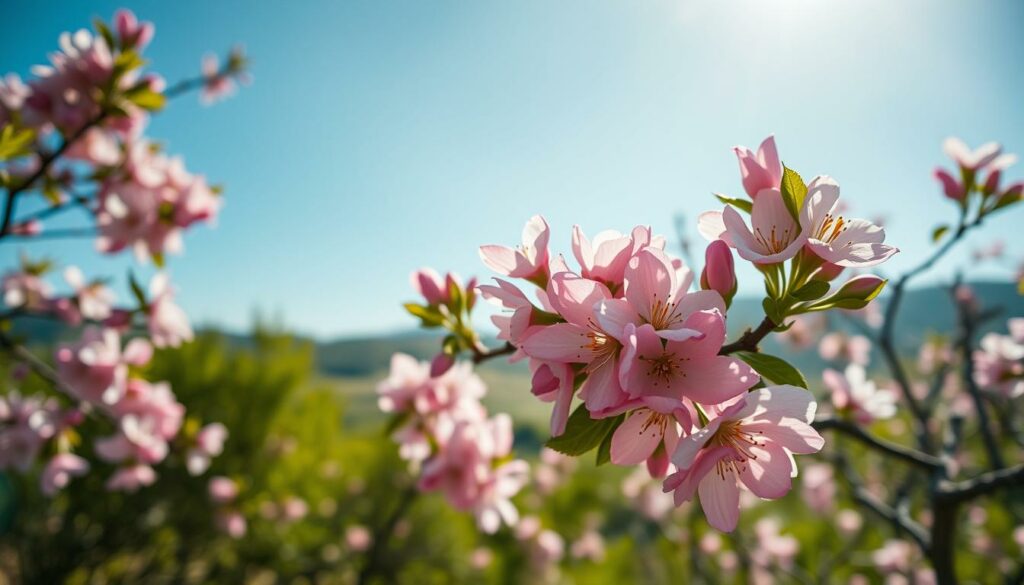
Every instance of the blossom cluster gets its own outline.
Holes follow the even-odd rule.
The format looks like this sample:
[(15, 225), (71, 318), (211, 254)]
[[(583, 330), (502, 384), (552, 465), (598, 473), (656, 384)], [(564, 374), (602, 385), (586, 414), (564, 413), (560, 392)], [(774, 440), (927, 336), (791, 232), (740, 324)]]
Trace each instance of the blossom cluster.
[[(146, 70), (142, 53), (154, 37), (155, 27), (127, 10), (119, 10), (109, 25), (98, 20), (95, 29), (62, 34), (48, 64), (35, 67), (25, 83), (13, 72), (0, 80), (0, 185), (6, 192), (0, 237), (30, 241), (43, 235), (92, 237), (97, 251), (108, 255), (131, 249), (139, 261), (151, 260), (162, 269), (166, 254), (181, 251), (183, 232), (197, 224), (214, 222), (222, 205), (219, 189), (187, 169), (182, 158), (169, 155), (145, 133), (151, 114), (163, 108), (167, 99), (190, 89), (203, 89), (206, 97), (225, 94), (226, 88), (244, 75), (245, 58), (235, 51), (223, 67), (168, 88), (162, 77)], [(202, 475), (221, 452), (229, 431), (221, 424), (189, 420), (168, 383), (145, 380), (145, 368), (156, 348), (176, 347), (193, 339), (193, 330), (165, 271), (154, 272), (147, 291), (130, 275), (131, 302), (121, 306), (105, 278), (88, 279), (77, 266), (62, 269), (68, 290), (59, 294), (46, 275), (55, 268), (52, 261), (33, 261), (23, 255), (21, 266), (7, 271), (0, 281), (0, 291), (6, 310), (0, 317), (6, 332), (14, 319), (49, 319), (67, 326), (77, 340), (59, 345), (53, 357), (55, 369), (17, 353), (13, 373), (20, 378), (32, 371), (52, 383), (57, 393), (24, 396), (13, 390), (0, 400), (0, 468), (30, 472), (39, 458), (47, 460), (39, 474), (42, 492), (52, 495), (100, 461), (110, 470), (106, 484), (110, 490), (134, 491), (157, 480), (155, 465), (166, 460), (172, 449), (180, 448), (184, 464), (192, 475)], [(48, 232), (45, 220), (77, 210), (85, 214), (89, 228)], [(4, 332), (4, 348), (22, 347), (17, 333)]]
[(381, 410), (394, 416), (394, 440), (400, 444), (400, 456), (411, 463), (419, 472), (418, 486), (421, 491), (440, 491), (454, 508), (474, 512), (481, 530), (494, 533), (502, 523), (513, 525), (518, 521), (518, 512), (510, 500), (528, 481), (529, 468), (525, 461), (512, 459), (512, 420), (506, 413), (490, 416), (479, 400), (486, 394), (486, 386), (467, 363), (455, 363), (436, 376), (429, 365), (403, 353), (392, 356), (390, 375), (378, 385), (379, 405)]
[(1024, 318), (1012, 318), (1006, 323), (1010, 334), (1006, 335), (993, 332), (985, 335), (980, 342), (980, 348), (973, 353), (974, 371), (974, 380), (980, 387), (993, 391), (1006, 398), (1014, 398), (1024, 395)]

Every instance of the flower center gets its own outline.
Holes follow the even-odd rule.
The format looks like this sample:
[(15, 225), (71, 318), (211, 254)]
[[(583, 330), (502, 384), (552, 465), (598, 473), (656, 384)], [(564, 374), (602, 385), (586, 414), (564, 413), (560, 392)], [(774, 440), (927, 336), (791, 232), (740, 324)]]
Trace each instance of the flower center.
[(827, 244), (830, 244), (849, 227), (842, 216), (835, 217), (830, 213), (825, 216), (820, 226), (816, 231), (814, 237), (819, 240)]
[(760, 228), (755, 228), (754, 233), (755, 240), (770, 254), (775, 254), (783, 251), (793, 240), (795, 232), (792, 226), (784, 229), (780, 231), (774, 224), (766, 235)]
[(745, 470), (747, 461), (751, 459), (757, 460), (758, 456), (752, 451), (752, 447), (760, 447), (764, 445), (764, 441), (759, 439), (763, 431), (750, 431), (744, 430), (742, 424), (738, 421), (728, 421), (723, 423), (709, 441), (708, 445), (717, 446), (723, 446), (731, 448), (734, 452), (729, 456), (725, 457), (716, 464), (717, 473), (721, 476), (728, 472), (734, 472), (738, 473)]
[(678, 301), (669, 302), (658, 299), (656, 294), (650, 309), (650, 324), (657, 330), (669, 329), (672, 325), (681, 321), (683, 317), (677, 311)]
[(641, 357), (640, 359), (648, 363), (648, 376), (651, 380), (654, 387), (657, 387), (663, 384), (667, 386), (672, 380), (678, 376), (685, 376), (681, 362), (684, 361), (673, 354), (668, 353), (664, 353), (658, 357), (648, 358)]

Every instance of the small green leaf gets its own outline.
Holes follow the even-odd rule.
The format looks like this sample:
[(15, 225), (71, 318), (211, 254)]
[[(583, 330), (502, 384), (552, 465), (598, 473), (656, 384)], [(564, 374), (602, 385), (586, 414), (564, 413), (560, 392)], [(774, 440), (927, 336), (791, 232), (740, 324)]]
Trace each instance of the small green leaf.
[(617, 418), (592, 419), (584, 404), (580, 404), (568, 419), (565, 432), (560, 436), (549, 439), (546, 444), (550, 448), (561, 453), (572, 456), (579, 456), (597, 447), (614, 427), (616, 423)]
[(625, 419), (626, 414), (621, 414), (613, 420), (615, 420), (614, 424), (608, 430), (604, 438), (601, 442), (598, 449), (596, 457), (596, 466), (600, 466), (610, 462), (610, 452), (612, 439), (614, 432), (621, 424)]
[(950, 229), (948, 225), (939, 225), (932, 231), (931, 238), (933, 242), (938, 242), (948, 231)]
[(766, 316), (770, 318), (773, 323), (781, 323), (783, 320), (780, 310), (775, 300), (768, 297), (763, 299), (762, 306)]
[(763, 377), (775, 384), (786, 384), (798, 386), (805, 389), (808, 387), (806, 380), (800, 371), (783, 359), (763, 353), (745, 352), (737, 352), (735, 356), (749, 365)]
[(805, 285), (793, 292), (792, 296), (801, 301), (815, 300), (824, 296), (828, 291), (830, 287), (828, 282), (812, 280)]
[(31, 146), (35, 139), (35, 132), (30, 129), (16, 129), (13, 124), (7, 124), (0, 133), (0, 162), (28, 154)]
[(461, 345), (457, 336), (453, 335), (449, 335), (444, 338), (442, 345), (442, 350), (445, 355), (451, 356), (455, 356), (459, 353)]
[(135, 277), (133, 272), (129, 270), (128, 276), (129, 284), (132, 293), (141, 308), (144, 309), (147, 307), (147, 301), (145, 292)]
[(135, 86), (125, 93), (125, 98), (140, 108), (150, 111), (156, 111), (162, 109), (166, 102), (166, 97), (162, 94), (151, 89), (148, 84)]
[(414, 303), (407, 303), (403, 305), (407, 312), (421, 320), (421, 326), (428, 328), (438, 327), (444, 324), (445, 318), (436, 309), (426, 306), (419, 305)]
[(453, 279), (448, 282), (448, 293), (450, 301), (449, 308), (453, 311), (460, 315), (464, 308), (464, 297), (463, 292), (455, 280)]
[(799, 213), (807, 194), (808, 190), (806, 184), (798, 173), (783, 165), (783, 176), (781, 184), (781, 190), (784, 202), (788, 210), (794, 219), (799, 220)]
[(390, 418), (387, 423), (384, 430), (385, 436), (389, 436), (395, 432), (409, 420), (411, 413), (407, 411), (408, 412), (403, 412), (397, 413)]
[(159, 268), (163, 268), (165, 265), (165, 257), (163, 253), (156, 253), (152, 255), (152, 259), (155, 265)]
[(744, 199), (729, 197), (715, 192), (714, 195), (718, 200), (727, 205), (730, 205), (748, 213), (748, 214), (752, 212), (752, 201)]

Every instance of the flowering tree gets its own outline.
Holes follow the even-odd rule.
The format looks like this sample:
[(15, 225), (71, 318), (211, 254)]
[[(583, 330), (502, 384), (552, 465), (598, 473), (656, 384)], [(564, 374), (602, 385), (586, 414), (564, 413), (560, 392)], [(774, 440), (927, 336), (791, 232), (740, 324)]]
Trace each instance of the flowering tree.
[[(160, 76), (147, 70), (143, 52), (154, 36), (154, 26), (121, 9), (109, 25), (97, 19), (94, 30), (62, 34), (48, 65), (37, 66), (26, 83), (13, 73), (0, 80), (0, 186), (5, 194), (0, 221), (0, 243), (25, 245), (47, 238), (78, 238), (92, 241), (97, 252), (112, 255), (131, 250), (139, 262), (152, 262), (162, 270), (167, 255), (181, 252), (183, 233), (196, 224), (214, 221), (222, 204), (219, 188), (187, 170), (181, 157), (169, 155), (145, 133), (149, 117), (163, 109), (168, 99), (199, 89), (205, 102), (226, 95), (245, 76), (246, 60), (239, 50), (232, 51), (224, 64), (204, 60), (203, 75), (168, 86)], [(6, 309), (0, 316), (0, 346), (24, 385), (42, 378), (50, 390), (32, 395), (10, 390), (0, 397), (0, 469), (38, 475), (41, 492), (53, 496), (79, 476), (92, 472), (105, 474), (107, 490), (135, 491), (158, 480), (156, 466), (169, 460), (200, 476), (221, 451), (229, 431), (219, 423), (188, 419), (169, 384), (145, 379), (145, 368), (155, 348), (176, 347), (194, 337), (188, 318), (177, 304), (167, 273), (158, 269), (146, 289), (130, 274), (128, 303), (120, 305), (104, 278), (88, 278), (77, 266), (62, 267), (67, 292), (57, 292), (47, 278), (57, 263), (22, 255), (21, 267), (10, 267), (0, 284)], [(34, 354), (33, 328), (18, 326), (36, 319), (55, 320), (79, 331), (77, 341), (60, 345), (51, 359)], [(59, 216), (81, 217), (83, 227), (50, 229), (49, 224)]]
[[(423, 301), (405, 307), (425, 327), (446, 330), (441, 350), (429, 365), (396, 355), (389, 378), (379, 386), (381, 409), (394, 414), (391, 433), (426, 491), (441, 489), (456, 507), (476, 511), (482, 530), (495, 531), (500, 519), (513, 525), (517, 517), (507, 501), (524, 483), (510, 478), (522, 471), (519, 461), (510, 463), (505, 418), (488, 418), (478, 401), (484, 390), (460, 355), (477, 364), (501, 356), (529, 363), (534, 397), (552, 404), (549, 448), (572, 457), (595, 451), (597, 464), (640, 465), (680, 504), (697, 499), (710, 526), (729, 533), (736, 528), (745, 492), (765, 501), (786, 496), (798, 471), (795, 456), (821, 452), (830, 465), (813, 465), (804, 489), (832, 489), (838, 476), (856, 502), (888, 523), (930, 563), (937, 583), (956, 583), (957, 513), (966, 502), (1024, 483), (1024, 465), (1007, 466), (1006, 443), (992, 431), (986, 391), (995, 390), (1008, 400), (1024, 392), (1022, 321), (1011, 320), (1009, 336), (990, 334), (975, 351), (974, 330), (988, 315), (963, 291), (956, 293), (960, 330), (955, 342), (962, 370), (963, 392), (971, 399), (977, 434), (964, 434), (966, 413), (941, 407), (941, 385), (922, 399), (913, 386), (896, 347), (894, 326), (908, 282), (934, 266), (964, 235), (991, 215), (1020, 201), (1024, 183), (1001, 186), (1001, 175), (1015, 159), (991, 143), (973, 152), (955, 138), (945, 143), (959, 169), (959, 178), (944, 170), (935, 171), (944, 191), (960, 210), (956, 226), (937, 228), (932, 236), (940, 245), (926, 260), (894, 281), (880, 322), (870, 312), (888, 280), (862, 271), (880, 265), (898, 252), (875, 222), (846, 217), (838, 183), (826, 175), (807, 181), (781, 162), (772, 136), (754, 150), (735, 148), (746, 198), (715, 195), (726, 207), (700, 215), (699, 230), (709, 240), (700, 276), (667, 250), (666, 240), (640, 225), (627, 233), (605, 230), (590, 240), (577, 225), (571, 237), (575, 268), (549, 249), (550, 228), (541, 215), (528, 219), (520, 246), (486, 245), (479, 248), (482, 261), (503, 278), (479, 286), (423, 268), (411, 278)], [(824, 372), (833, 413), (818, 414), (818, 401), (801, 372), (781, 358), (764, 353), (759, 344), (772, 333), (809, 338), (808, 317), (837, 313), (863, 329), (861, 336), (832, 333), (822, 339), (822, 357), (848, 367)], [(727, 342), (725, 326), (737, 287), (734, 256), (753, 265), (764, 277), (763, 321)], [(842, 436), (889, 460), (907, 465), (906, 485), (890, 503), (865, 484)], [(503, 309), (491, 318), (504, 346), (487, 348), (470, 320), (478, 294)], [(905, 411), (913, 424), (915, 444), (909, 447), (874, 435), (868, 425)], [(794, 554), (774, 523), (759, 523), (764, 563)], [(878, 346), (896, 391), (878, 387), (865, 373), (873, 343)], [(968, 459), (967, 437), (980, 438), (989, 459), (986, 466)], [(829, 449), (820, 432), (839, 433)], [(942, 381), (953, 362), (951, 357), (939, 368)], [(508, 279), (520, 279), (528, 292)]]

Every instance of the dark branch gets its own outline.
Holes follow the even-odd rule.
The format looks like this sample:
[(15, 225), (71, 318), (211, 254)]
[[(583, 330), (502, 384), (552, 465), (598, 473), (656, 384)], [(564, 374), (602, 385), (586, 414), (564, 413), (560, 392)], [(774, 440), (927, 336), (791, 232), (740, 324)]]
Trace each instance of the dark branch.
[(472, 360), (474, 364), (479, 364), (490, 359), (514, 353), (517, 349), (511, 343), (507, 343), (499, 348), (489, 349), (479, 344), (473, 347), (473, 356)]
[(936, 492), (936, 500), (945, 503), (957, 503), (967, 501), (977, 497), (991, 494), (1003, 488), (1024, 486), (1024, 463), (1016, 466), (989, 472), (974, 478), (957, 482), (947, 481), (940, 482)]
[(759, 343), (777, 326), (770, 318), (766, 316), (755, 330), (747, 329), (739, 339), (733, 342), (722, 346), (718, 355), (728, 355), (740, 351), (757, 352)]
[(894, 443), (875, 437), (858, 426), (849, 422), (839, 419), (830, 417), (813, 421), (812, 426), (818, 430), (834, 430), (856, 439), (865, 445), (875, 450), (899, 459), (910, 464), (929, 471), (944, 468), (942, 460), (937, 457)]

